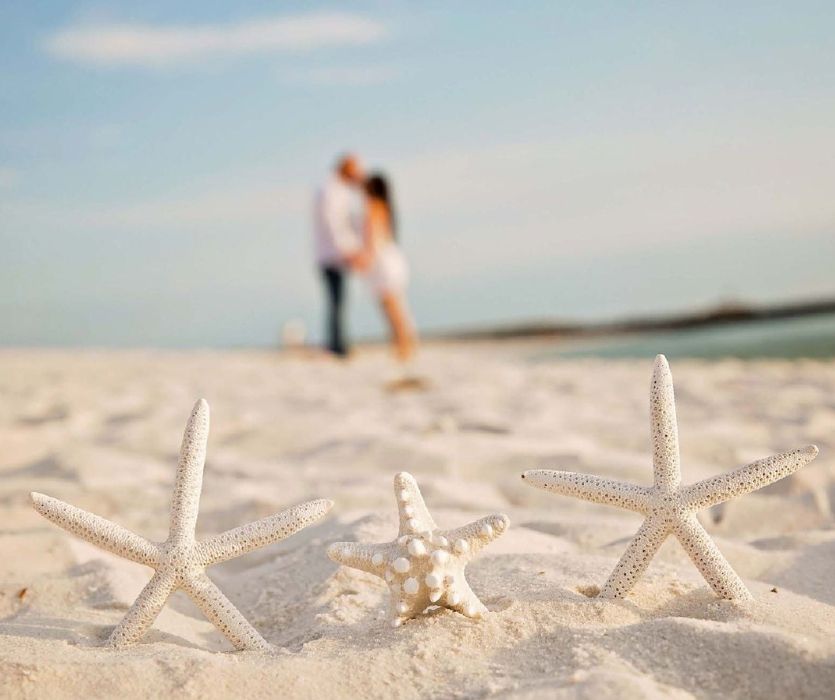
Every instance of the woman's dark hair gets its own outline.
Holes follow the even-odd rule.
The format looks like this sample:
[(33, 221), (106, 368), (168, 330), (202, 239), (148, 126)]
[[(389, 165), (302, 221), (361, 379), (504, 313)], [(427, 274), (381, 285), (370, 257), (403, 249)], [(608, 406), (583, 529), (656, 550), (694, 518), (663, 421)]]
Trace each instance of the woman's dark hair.
[(374, 173), (369, 176), (365, 182), (365, 192), (369, 198), (376, 199), (384, 203), (388, 211), (391, 229), (393, 238), (397, 237), (397, 224), (392, 192), (391, 187), (386, 177), (380, 173)]

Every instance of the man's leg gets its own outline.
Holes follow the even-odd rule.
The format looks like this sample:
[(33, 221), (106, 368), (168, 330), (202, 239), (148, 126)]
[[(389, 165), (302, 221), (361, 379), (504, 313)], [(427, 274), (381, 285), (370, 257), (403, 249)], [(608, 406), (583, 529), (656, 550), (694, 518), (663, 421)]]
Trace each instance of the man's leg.
[(322, 269), (326, 287), (328, 301), (327, 324), (327, 348), (336, 355), (345, 356), (348, 349), (343, 334), (344, 271), (337, 267), (329, 266)]

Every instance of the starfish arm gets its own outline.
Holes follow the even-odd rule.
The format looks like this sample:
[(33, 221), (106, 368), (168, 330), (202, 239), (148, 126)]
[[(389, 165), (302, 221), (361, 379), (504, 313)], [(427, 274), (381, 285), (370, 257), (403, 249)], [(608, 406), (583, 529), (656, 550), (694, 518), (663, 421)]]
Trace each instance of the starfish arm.
[[(388, 563), (391, 558), (390, 545), (380, 544), (370, 544), (351, 542), (338, 542), (330, 545), (327, 550), (328, 557), (334, 562), (383, 577)], [(379, 555), (376, 559), (379, 563), (375, 562), (375, 555)]]
[(196, 528), (210, 422), (209, 404), (203, 399), (199, 399), (196, 403), (188, 420), (184, 433), (180, 452), (170, 513), (170, 541), (193, 541)]
[(480, 618), (489, 611), (472, 590), (465, 578), (461, 576), (454, 586), (446, 592), (445, 606), (471, 618)]
[(123, 647), (138, 641), (153, 623), (157, 617), (176, 586), (175, 578), (172, 572), (156, 572), (149, 582), (143, 589), (125, 616), (112, 632), (108, 640), (109, 645), (115, 647)]
[(237, 650), (251, 650), (268, 651), (272, 648), (220, 590), (208, 577), (204, 572), (187, 579), (183, 584), (183, 589), (201, 610), (207, 618), (223, 633)]
[(813, 460), (818, 455), (818, 447), (811, 445), (804, 448), (771, 456), (757, 461), (729, 473), (706, 479), (685, 488), (682, 494), (683, 502), (689, 509), (700, 510), (759, 489), (792, 474)]
[[(510, 523), (508, 516), (501, 514), (493, 514), (468, 524), (462, 527), (447, 531), (444, 534), (452, 546), (454, 551), (468, 559), (472, 557), (493, 541), (505, 533)], [(460, 542), (467, 543), (463, 547)]]
[(399, 535), (406, 535), (435, 530), (436, 526), (427, 508), (417, 483), (412, 474), (401, 472), (394, 476), (394, 490), (399, 512)]
[(202, 560), (206, 566), (242, 555), (257, 548), (268, 545), (288, 537), (321, 518), (332, 508), (333, 502), (326, 499), (321, 499), (303, 503), (279, 513), (219, 534), (197, 545)]
[(599, 594), (600, 598), (622, 598), (630, 592), (649, 565), (653, 557), (670, 532), (670, 525), (659, 518), (647, 518), (633, 538)]
[(602, 504), (616, 506), (641, 513), (647, 513), (649, 488), (609, 479), (573, 472), (546, 470), (529, 470), (521, 476), (531, 486), (563, 495)]
[(419, 604), (416, 605), (413, 599), (400, 591), (396, 593), (392, 591), (388, 603), (389, 615), (389, 621), (393, 627), (399, 627), (408, 620), (414, 618), (423, 611)]
[(34, 507), (40, 514), (60, 527), (103, 549), (133, 561), (150, 566), (155, 566), (159, 560), (159, 550), (155, 544), (102, 517), (88, 512), (54, 498), (32, 491), (31, 496)]
[(664, 355), (658, 355), (655, 360), (650, 395), (650, 411), (651, 437), (653, 448), (654, 484), (665, 489), (672, 489), (679, 485), (681, 481), (677, 422), (673, 382), (669, 366)]
[(674, 533), (687, 553), (702, 575), (717, 595), (722, 598), (730, 600), (743, 600), (750, 599), (751, 595), (742, 581), (721, 553), (713, 540), (693, 514), (690, 514), (674, 527)]

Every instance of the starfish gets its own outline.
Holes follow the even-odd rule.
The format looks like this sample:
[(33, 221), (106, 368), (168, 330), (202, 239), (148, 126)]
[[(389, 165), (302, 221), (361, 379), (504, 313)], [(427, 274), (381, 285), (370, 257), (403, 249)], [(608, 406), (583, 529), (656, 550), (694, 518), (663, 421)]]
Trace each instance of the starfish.
[(707, 582), (719, 597), (731, 600), (751, 599), (751, 594), (719, 550), (710, 536), (697, 519), (695, 512), (764, 487), (795, 472), (815, 458), (819, 450), (814, 445), (762, 459), (728, 473), (709, 478), (688, 486), (681, 485), (679, 445), (672, 376), (666, 358), (658, 354), (655, 361), (650, 393), (651, 433), (653, 448), (654, 486), (646, 487), (594, 476), (564, 471), (540, 470), (526, 471), (522, 476), (531, 486), (597, 503), (617, 506), (643, 514), (646, 518), (600, 592), (601, 598), (621, 598), (630, 592), (648, 566), (663, 541), (671, 534), (675, 536)]
[(201, 399), (195, 405), (187, 424), (181, 447), (170, 513), (170, 528), (167, 540), (161, 543), (152, 542), (106, 519), (40, 493), (31, 493), (35, 510), (60, 527), (110, 552), (156, 569), (155, 573), (122, 620), (111, 633), (107, 644), (114, 647), (122, 647), (138, 641), (152, 624), (173, 592), (180, 588), (192, 599), (211, 622), (240, 650), (270, 650), (270, 646), (207, 576), (205, 569), (209, 566), (244, 554), (252, 550), (286, 538), (324, 516), (334, 503), (324, 499), (306, 502), (277, 514), (222, 533), (200, 542), (196, 541), (195, 536), (209, 428), (209, 404)]
[(472, 618), (479, 618), (488, 611), (469, 586), (464, 575), (465, 566), (484, 547), (506, 531), (510, 521), (506, 515), (494, 514), (453, 530), (439, 530), (430, 515), (414, 477), (402, 471), (394, 477), (394, 489), (398, 507), (400, 523), (398, 538), (390, 543), (372, 544), (341, 542), (332, 544), (328, 549), (328, 555), (333, 561), (374, 574), (387, 582), (391, 591), (390, 608), (392, 626), (397, 627), (408, 619), (415, 617), (432, 605), (444, 606)]

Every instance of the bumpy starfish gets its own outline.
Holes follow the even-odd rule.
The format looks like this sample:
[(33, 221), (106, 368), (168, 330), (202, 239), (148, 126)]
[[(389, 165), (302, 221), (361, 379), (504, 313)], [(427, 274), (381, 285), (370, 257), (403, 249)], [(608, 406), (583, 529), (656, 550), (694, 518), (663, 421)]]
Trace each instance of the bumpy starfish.
[(201, 542), (196, 541), (195, 536), (209, 428), (209, 405), (202, 399), (196, 403), (186, 426), (180, 453), (170, 513), (170, 529), (168, 539), (162, 543), (151, 542), (101, 517), (40, 493), (31, 493), (35, 509), (42, 515), (64, 529), (106, 550), (128, 559), (154, 568), (156, 572), (122, 620), (113, 631), (108, 641), (111, 646), (121, 647), (139, 640), (156, 619), (170, 595), (179, 587), (193, 600), (211, 622), (240, 650), (269, 650), (270, 646), (207, 576), (205, 570), (210, 565), (230, 559), (285, 538), (324, 516), (333, 505), (331, 501), (322, 499), (304, 503), (277, 514), (222, 533)]
[(603, 599), (624, 597), (635, 585), (662, 543), (671, 534), (675, 535), (706, 581), (721, 598), (743, 600), (752, 596), (695, 516), (698, 511), (764, 487), (795, 472), (813, 459), (819, 451), (814, 445), (762, 459), (729, 473), (712, 477), (688, 486), (681, 485), (679, 445), (672, 378), (666, 358), (658, 354), (655, 362), (650, 394), (651, 432), (653, 446), (654, 486), (645, 487), (589, 475), (562, 471), (540, 470), (527, 471), (522, 476), (530, 485), (550, 491), (598, 503), (617, 506), (643, 514), (646, 518), (599, 594)]
[(480, 618), (487, 610), (468, 585), (464, 575), (465, 565), (484, 547), (506, 531), (510, 521), (506, 515), (494, 514), (454, 530), (439, 530), (429, 513), (415, 479), (409, 473), (398, 473), (394, 479), (394, 490), (398, 506), (400, 522), (398, 538), (390, 543), (370, 544), (342, 542), (331, 544), (327, 555), (336, 562), (377, 575), (387, 581), (391, 593), (390, 606), (392, 626), (397, 627), (407, 620), (415, 617), (432, 605), (447, 607), (472, 618)]

